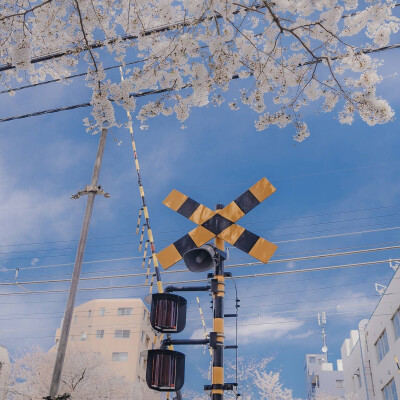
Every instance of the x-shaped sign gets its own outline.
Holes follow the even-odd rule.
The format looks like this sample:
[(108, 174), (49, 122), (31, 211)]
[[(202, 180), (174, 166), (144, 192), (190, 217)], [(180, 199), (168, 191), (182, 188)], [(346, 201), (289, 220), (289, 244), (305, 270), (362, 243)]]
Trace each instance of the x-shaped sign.
[(184, 216), (199, 226), (157, 254), (157, 258), (164, 269), (167, 269), (182, 259), (183, 255), (188, 251), (201, 246), (217, 236), (232, 245), (261, 261), (267, 263), (276, 250), (277, 246), (240, 226), (236, 224), (238, 220), (276, 191), (275, 187), (264, 177), (244, 193), (221, 210), (214, 211), (200, 204), (178, 191), (174, 190), (167, 196), (163, 203), (168, 207)]

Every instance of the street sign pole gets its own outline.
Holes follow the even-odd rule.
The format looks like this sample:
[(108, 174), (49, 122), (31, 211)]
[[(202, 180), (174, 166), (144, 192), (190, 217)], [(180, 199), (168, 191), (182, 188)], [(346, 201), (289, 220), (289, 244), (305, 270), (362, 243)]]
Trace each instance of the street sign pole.
[[(219, 255), (215, 270), (214, 279), (216, 279), (218, 283), (218, 289), (217, 293), (213, 293), (213, 330), (217, 335), (217, 345), (213, 350), (213, 362), (212, 375), (211, 398), (213, 400), (223, 400), (224, 389), (224, 306), (225, 282), (224, 273), (224, 260)], [(224, 251), (225, 247), (224, 240), (216, 236), (215, 241), (215, 245), (219, 250)], [(220, 204), (217, 204), (216, 209), (218, 214), (218, 210), (222, 210), (224, 206)]]

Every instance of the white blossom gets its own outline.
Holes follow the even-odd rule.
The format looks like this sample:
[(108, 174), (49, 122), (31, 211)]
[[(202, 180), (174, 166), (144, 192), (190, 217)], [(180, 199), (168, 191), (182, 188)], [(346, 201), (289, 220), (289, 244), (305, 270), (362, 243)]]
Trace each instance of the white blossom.
[[(385, 123), (393, 118), (394, 113), (387, 102), (376, 95), (376, 88), (382, 80), (379, 71), (380, 63), (373, 60), (368, 53), (391, 43), (392, 36), (399, 31), (400, 21), (393, 14), (395, 0), (381, 0), (362, 2), (355, 0), (276, 0), (272, 2), (197, 0), (10, 0), (0, 3), (0, 56), (2, 64), (13, 68), (1, 74), (0, 82), (6, 89), (25, 79), (34, 84), (50, 79), (64, 80), (86, 65), (87, 71), (86, 85), (91, 89), (92, 116), (83, 122), (92, 133), (125, 123), (116, 118), (115, 107), (121, 106), (139, 120), (142, 129), (146, 129), (148, 119), (173, 113), (180, 122), (188, 120), (192, 107), (222, 104), (236, 79), (241, 79), (240, 101), (258, 114), (255, 123), (257, 131), (273, 125), (283, 128), (290, 124), (296, 132), (295, 140), (303, 140), (310, 135), (307, 127), (299, 112), (313, 102), (326, 113), (342, 107), (338, 114), (340, 123), (353, 123), (355, 112), (369, 124)], [(122, 65), (125, 80), (102, 66), (107, 60), (107, 65)], [(133, 95), (155, 93), (139, 107)], [(38, 57), (64, 54), (41, 62), (30, 62)], [(240, 106), (236, 100), (228, 104), (232, 110)]]

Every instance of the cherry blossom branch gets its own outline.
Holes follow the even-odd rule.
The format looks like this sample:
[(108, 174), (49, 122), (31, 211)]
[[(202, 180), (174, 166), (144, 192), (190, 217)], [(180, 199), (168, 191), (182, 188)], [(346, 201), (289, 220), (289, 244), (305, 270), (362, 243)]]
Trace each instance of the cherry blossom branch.
[(43, 7), (43, 6), (52, 2), (54, 0), (45, 0), (45, 1), (29, 9), (24, 11), (25, 12), (20, 12), (4, 16), (0, 17), (0, 21), (2, 21), (11, 18), (21, 16), (25, 17), (28, 13), (32, 12), (39, 8)]

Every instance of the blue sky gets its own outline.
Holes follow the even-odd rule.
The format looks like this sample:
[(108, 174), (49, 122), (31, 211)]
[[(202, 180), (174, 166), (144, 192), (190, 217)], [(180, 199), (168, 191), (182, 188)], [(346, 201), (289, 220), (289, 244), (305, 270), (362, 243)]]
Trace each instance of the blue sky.
[[(357, 118), (352, 126), (339, 125), (332, 114), (320, 114), (314, 106), (308, 108), (306, 116), (311, 132), (310, 138), (300, 144), (293, 141), (294, 130), (273, 128), (257, 133), (252, 125), (256, 115), (243, 106), (238, 112), (229, 111), (226, 101), (222, 106), (194, 109), (184, 131), (173, 117), (153, 119), (147, 132), (135, 128), (142, 176), (157, 248), (162, 249), (193, 228), (193, 223), (162, 205), (162, 201), (174, 187), (211, 208), (217, 203), (227, 204), (265, 175), (278, 191), (241, 220), (241, 225), (279, 245), (273, 260), (400, 244), (400, 229), (386, 230), (400, 226), (399, 146), (400, 142), (398, 119), (384, 126), (368, 127)], [(20, 268), (19, 281), (69, 278), (73, 265), (32, 269), (38, 267), (73, 262), (86, 199), (71, 200), (70, 196), (83, 188), (90, 180), (98, 138), (85, 132), (81, 120), (90, 113), (88, 108), (0, 124), (0, 222), (0, 283), (14, 283), (15, 268)], [(299, 398), (305, 395), (303, 367), (305, 354), (319, 352), (322, 345), (317, 319), (318, 310), (326, 310), (329, 354), (331, 360), (338, 358), (343, 340), (362, 318), (369, 316), (379, 298), (374, 288), (375, 282), (385, 285), (394, 273), (387, 263), (357, 268), (237, 280), (240, 300), (240, 355), (246, 359), (263, 356), (275, 358), (270, 367), (281, 371), (283, 381)], [(135, 229), (140, 202), (128, 130), (114, 128), (108, 139), (100, 182), (111, 198), (96, 198), (85, 261), (140, 257)], [(11, 353), (36, 344), (46, 349), (52, 346), (56, 329), (60, 323), (66, 300), (66, 293), (0, 295), (0, 343), (8, 347)], [(1, 117), (88, 101), (89, 92), (78, 79), (68, 86), (55, 84), (19, 92), (13, 97), (0, 95)], [(267, 272), (319, 267), (400, 258), (397, 250), (235, 268), (231, 269), (235, 276)], [(396, 72), (400, 57), (398, 50), (384, 53), (385, 63), (380, 73), (387, 77), (378, 90), (399, 113), (399, 77), (389, 77)], [(140, 258), (84, 264), (82, 277), (134, 272), (141, 266)], [(208, 370), (209, 355), (199, 348), (187, 349), (186, 389), (201, 391), (200, 370)], [(96, 297), (144, 297), (148, 289), (133, 289), (78, 292), (77, 304)], [(202, 333), (195, 296), (187, 295), (189, 303), (188, 328), (179, 336), (186, 337)], [(40, 290), (68, 289), (68, 282), (20, 286), (1, 286), (0, 294)], [(81, 282), (80, 288), (144, 283), (136, 278)], [(251, 261), (246, 255), (232, 248), (227, 265)], [(204, 276), (186, 273), (162, 275), (166, 283), (176, 279), (199, 279)], [(208, 295), (203, 294), (199, 297), (210, 329), (211, 325)], [(232, 285), (228, 283), (227, 308), (232, 310), (234, 297)], [(240, 81), (232, 85), (232, 97), (240, 85)], [(361, 231), (373, 231), (368, 233), (343, 235)], [(182, 263), (173, 269), (183, 269)]]

